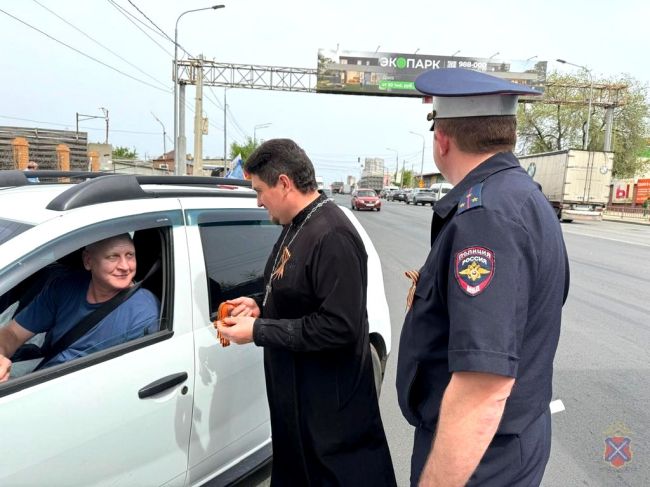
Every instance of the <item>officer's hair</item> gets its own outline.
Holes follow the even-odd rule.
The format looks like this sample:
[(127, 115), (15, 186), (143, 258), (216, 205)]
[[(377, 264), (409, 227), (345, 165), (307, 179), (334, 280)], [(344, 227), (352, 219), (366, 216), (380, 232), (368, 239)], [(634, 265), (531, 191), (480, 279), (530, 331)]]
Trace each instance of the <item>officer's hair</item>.
[(247, 173), (256, 175), (266, 184), (272, 187), (276, 185), (281, 174), (288, 176), (300, 192), (304, 194), (317, 189), (314, 166), (303, 149), (290, 139), (271, 139), (260, 145), (248, 158), (244, 164), (244, 169)]
[(464, 152), (475, 154), (492, 153), (513, 151), (516, 141), (516, 116), (485, 116), (483, 117), (476, 117), (441, 119), (435, 119), (435, 130), (439, 130), (448, 136), (454, 139), (459, 149)]

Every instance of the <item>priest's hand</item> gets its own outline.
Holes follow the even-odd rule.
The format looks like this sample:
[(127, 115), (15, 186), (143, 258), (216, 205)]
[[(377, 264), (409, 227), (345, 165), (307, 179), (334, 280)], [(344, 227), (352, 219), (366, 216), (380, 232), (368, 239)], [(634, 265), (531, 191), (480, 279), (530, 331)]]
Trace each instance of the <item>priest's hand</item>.
[(253, 326), (256, 318), (251, 316), (231, 316), (223, 319), (223, 321), (217, 321), (217, 327), (221, 335), (221, 336), (237, 344), (245, 344), (253, 341)]
[(233, 305), (234, 307), (230, 314), (230, 315), (234, 317), (241, 316), (246, 316), (259, 317), (261, 314), (260, 310), (255, 300), (249, 297), (240, 297), (235, 299), (226, 301), (227, 303)]

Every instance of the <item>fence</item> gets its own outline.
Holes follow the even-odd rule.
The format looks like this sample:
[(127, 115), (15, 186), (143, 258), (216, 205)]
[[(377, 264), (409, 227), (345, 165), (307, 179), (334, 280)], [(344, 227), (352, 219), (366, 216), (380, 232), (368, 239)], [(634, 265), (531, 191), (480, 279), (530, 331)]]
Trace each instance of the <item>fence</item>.
[(650, 208), (636, 207), (632, 207), (617, 205), (607, 205), (604, 214), (610, 217), (616, 217), (623, 219), (642, 221), (650, 221)]

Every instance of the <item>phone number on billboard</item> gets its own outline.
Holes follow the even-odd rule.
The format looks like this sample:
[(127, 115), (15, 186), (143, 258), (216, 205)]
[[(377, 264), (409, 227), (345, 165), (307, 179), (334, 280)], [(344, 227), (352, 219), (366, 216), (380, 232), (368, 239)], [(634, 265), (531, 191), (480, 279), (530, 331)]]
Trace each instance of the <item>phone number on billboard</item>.
[(487, 63), (483, 62), (460, 61), (459, 61), (458, 62), (458, 67), (463, 68), (477, 69), (486, 70), (487, 68)]

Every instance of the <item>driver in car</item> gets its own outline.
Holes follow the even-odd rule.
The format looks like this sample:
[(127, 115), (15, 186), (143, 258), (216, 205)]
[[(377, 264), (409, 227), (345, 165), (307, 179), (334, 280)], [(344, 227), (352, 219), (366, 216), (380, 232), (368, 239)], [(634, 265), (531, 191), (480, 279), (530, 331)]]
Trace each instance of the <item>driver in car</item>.
[[(99, 308), (122, 290), (132, 286), (136, 270), (135, 247), (129, 234), (122, 234), (87, 245), (82, 254), (83, 264), (86, 271), (77, 271), (55, 278), (6, 326), (0, 329), (0, 383), (9, 380), (12, 363), (10, 359), (19, 347), (39, 333), (48, 333), (53, 345), (86, 316)], [(111, 347), (156, 331), (158, 327), (159, 305), (157, 297), (147, 289), (141, 288), (113, 310), (86, 334), (39, 367), (49, 367)]]

